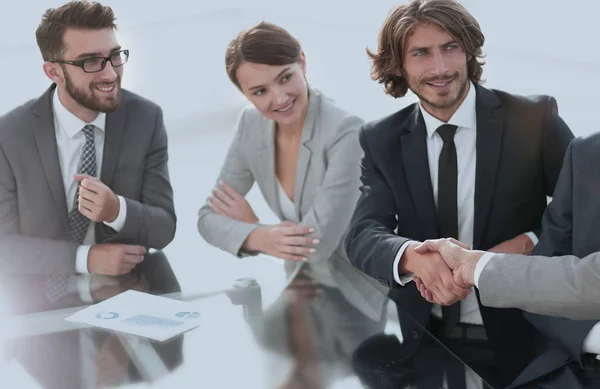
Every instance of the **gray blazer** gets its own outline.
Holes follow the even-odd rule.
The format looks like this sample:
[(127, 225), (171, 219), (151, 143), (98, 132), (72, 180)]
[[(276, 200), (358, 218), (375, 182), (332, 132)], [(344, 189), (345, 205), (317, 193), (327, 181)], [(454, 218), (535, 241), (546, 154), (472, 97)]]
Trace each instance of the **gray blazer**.
[[(533, 256), (546, 257), (559, 257), (555, 259), (544, 258), (544, 268), (512, 263), (514, 273), (510, 277), (528, 277), (528, 283), (517, 288), (516, 283), (502, 285), (519, 299), (543, 302), (535, 305), (554, 314), (568, 315), (579, 318), (584, 316), (594, 320), (572, 320), (567, 318), (526, 312), (522, 315), (551, 341), (545, 355), (538, 356), (543, 362), (531, 364), (521, 373), (521, 377), (534, 376), (531, 372), (543, 366), (546, 373), (556, 370), (552, 375), (553, 388), (580, 388), (586, 386), (576, 381), (578, 368), (571, 368), (576, 363), (587, 369), (587, 361), (581, 357), (584, 342), (589, 332), (600, 321), (600, 315), (594, 313), (593, 305), (598, 305), (598, 271), (594, 271), (594, 253), (600, 252), (600, 173), (597, 162), (600, 151), (600, 132), (586, 137), (574, 139), (567, 149), (551, 202), (546, 209), (542, 221), (542, 232), (539, 242), (533, 250)], [(515, 387), (525, 381), (518, 379), (514, 383)], [(552, 263), (555, 269), (545, 268)], [(599, 387), (596, 381), (591, 387)], [(482, 274), (484, 283), (487, 276)], [(587, 258), (579, 261), (575, 258)]]
[[(69, 240), (69, 224), (67, 204), (59, 162), (52, 106), (52, 95), (56, 85), (52, 85), (43, 95), (20, 106), (0, 118), (0, 272), (59, 274), (74, 273), (77, 244)], [(167, 138), (161, 109), (155, 104), (126, 90), (122, 90), (120, 108), (107, 114), (106, 122), (104, 152), (100, 180), (117, 194), (123, 196), (127, 204), (127, 216), (123, 229), (117, 232), (102, 223), (95, 223), (96, 243), (120, 243), (141, 245), (149, 248), (162, 249), (174, 239), (176, 220), (173, 202), (173, 193), (169, 180), (168, 167)]]
[[(386, 297), (386, 289), (369, 277), (355, 269), (349, 262), (342, 242), (360, 192), (359, 168), (362, 152), (358, 142), (357, 132), (363, 121), (339, 108), (317, 90), (311, 89), (307, 115), (302, 132), (302, 143), (299, 152), (294, 193), (294, 202), (298, 219), (302, 224), (314, 226), (317, 231), (312, 235), (321, 241), (315, 254), (309, 256), (308, 263), (327, 260), (330, 271), (342, 293), (374, 320), (379, 319)], [(218, 180), (226, 182), (242, 195), (246, 195), (256, 181), (270, 208), (280, 220), (284, 220), (278, 199), (275, 166), (275, 122), (264, 117), (250, 105), (241, 112), (237, 126), (237, 132), (228, 152)], [(208, 243), (239, 257), (250, 255), (241, 251), (241, 246), (252, 231), (261, 225), (242, 222), (214, 213), (206, 204), (198, 212), (198, 228), (201, 235)], [(303, 266), (300, 262), (293, 266)]]
[(574, 256), (551, 257), (515, 255), (498, 255), (485, 266), (479, 278), (479, 292), (482, 303), (488, 306), (500, 308), (517, 308), (534, 313), (553, 316), (559, 316), (579, 320), (600, 320), (600, 251), (589, 255), (582, 259)]

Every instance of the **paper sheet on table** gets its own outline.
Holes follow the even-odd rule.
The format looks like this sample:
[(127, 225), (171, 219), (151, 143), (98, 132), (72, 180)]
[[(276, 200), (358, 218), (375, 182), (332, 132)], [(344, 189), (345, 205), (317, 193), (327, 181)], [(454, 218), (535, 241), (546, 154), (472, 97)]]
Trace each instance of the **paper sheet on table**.
[(195, 310), (192, 304), (180, 301), (131, 290), (129, 290), (104, 301), (79, 311), (72, 315), (65, 318), (66, 321), (77, 322), (152, 339), (160, 341), (164, 341), (200, 325), (200, 313)]

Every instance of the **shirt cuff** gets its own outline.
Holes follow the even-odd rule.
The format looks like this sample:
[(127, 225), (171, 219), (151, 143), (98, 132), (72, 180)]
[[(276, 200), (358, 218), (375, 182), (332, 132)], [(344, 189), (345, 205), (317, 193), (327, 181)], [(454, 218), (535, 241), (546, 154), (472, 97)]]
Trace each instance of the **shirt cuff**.
[(393, 266), (393, 273), (395, 281), (402, 286), (412, 281), (415, 275), (411, 273), (400, 275), (398, 270), (400, 261), (402, 256), (409, 244), (415, 242), (409, 240), (402, 245), (398, 251), (395, 258)]
[(91, 294), (91, 274), (84, 274), (77, 277), (77, 282), (76, 286), (80, 299), (85, 303), (93, 303), (93, 298)]
[(127, 207), (125, 199), (121, 196), (117, 196), (119, 200), (119, 212), (117, 216), (114, 221), (110, 222), (103, 222), (117, 232), (121, 231), (125, 224), (127, 211)]
[(527, 235), (529, 237), (535, 247), (538, 244), (539, 240), (536, 234), (530, 231), (531, 232), (526, 232), (525, 235)]
[(85, 274), (89, 272), (87, 264), (88, 264), (88, 254), (91, 246), (87, 245), (81, 245), (77, 248), (76, 255), (76, 272)]
[(596, 354), (600, 354), (600, 323), (597, 323), (590, 331), (586, 337), (583, 342), (582, 351), (586, 353)]
[(474, 283), (477, 288), (479, 288), (479, 279), (482, 272), (485, 267), (491, 259), (493, 259), (496, 254), (488, 252), (483, 255), (479, 260), (475, 268), (474, 275)]

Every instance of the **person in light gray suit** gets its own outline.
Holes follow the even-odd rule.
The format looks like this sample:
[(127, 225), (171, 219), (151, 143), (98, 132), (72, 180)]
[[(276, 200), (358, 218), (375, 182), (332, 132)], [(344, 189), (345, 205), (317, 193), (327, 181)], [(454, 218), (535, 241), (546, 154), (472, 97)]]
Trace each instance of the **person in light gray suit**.
[[(571, 255), (555, 257), (531, 256), (516, 254), (498, 254), (468, 249), (459, 242), (448, 239), (425, 241), (419, 249), (420, 252), (436, 251), (440, 253), (446, 262), (452, 269), (455, 282), (464, 287), (477, 286), (482, 303), (487, 306), (499, 308), (516, 308), (533, 313), (579, 320), (600, 320), (600, 252), (596, 252), (581, 258)], [(418, 279), (418, 287), (424, 297), (433, 303), (437, 300)]]
[(43, 69), (52, 84), (40, 97), (25, 103), (0, 118), (0, 272), (56, 274), (91, 273), (110, 275), (126, 274), (142, 261), (148, 248), (162, 249), (173, 240), (176, 227), (172, 188), (169, 182), (167, 140), (161, 109), (154, 103), (121, 88), (123, 69), (130, 52), (120, 46), (116, 35), (113, 10), (98, 3), (74, 1), (56, 9), (47, 9), (35, 34), (44, 62)]
[(500, 255), (498, 259), (484, 267), (479, 277), (479, 287), (480, 295), (484, 304), (503, 308), (514, 307), (530, 312), (544, 315), (564, 317), (579, 320), (600, 320), (600, 252), (595, 252), (581, 259), (573, 255), (554, 257), (511, 255)]
[[(312, 277), (326, 285), (339, 288), (345, 297), (375, 321), (381, 317), (387, 291), (374, 280), (359, 272), (349, 263), (342, 241), (358, 197), (361, 151), (356, 133), (363, 121), (340, 108), (317, 90), (309, 87), (305, 77), (306, 61), (298, 41), (285, 30), (270, 23), (262, 22), (238, 34), (226, 51), (226, 69), (231, 80), (253, 105), (244, 108), (239, 117), (235, 137), (228, 152), (215, 189), (198, 214), (198, 228), (201, 235), (208, 243), (239, 257), (262, 253), (285, 260), (287, 274), (294, 274), (302, 268), (308, 268)], [(282, 222), (274, 225), (262, 225), (244, 197), (255, 181), (258, 185), (268, 205)]]
[[(547, 208), (542, 219), (542, 232), (539, 243), (534, 247), (532, 259), (487, 254), (479, 260), (473, 270), (473, 283), (478, 282), (482, 303), (515, 304), (533, 312), (523, 313), (526, 319), (558, 346), (549, 347), (541, 357), (547, 357), (548, 363), (554, 370), (553, 374), (536, 380), (535, 384), (542, 388), (600, 388), (600, 317), (596, 315), (598, 302), (598, 266), (600, 246), (600, 236), (598, 232), (600, 209), (598, 200), (600, 193), (600, 173), (595, 162), (600, 154), (600, 134), (596, 134), (574, 139), (568, 147), (557, 182), (552, 201)], [(527, 382), (522, 378), (540, 367), (531, 363), (513, 383), (514, 387)], [(591, 320), (573, 320), (568, 317), (579, 319), (587, 318)]]

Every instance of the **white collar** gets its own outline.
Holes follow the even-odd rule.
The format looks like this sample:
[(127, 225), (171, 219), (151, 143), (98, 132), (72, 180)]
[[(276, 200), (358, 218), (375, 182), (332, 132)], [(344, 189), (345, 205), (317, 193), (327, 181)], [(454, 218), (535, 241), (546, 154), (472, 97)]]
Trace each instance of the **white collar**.
[(421, 103), (419, 103), (419, 107), (424, 119), (428, 138), (431, 138), (437, 129), (444, 124), (450, 124), (455, 125), (458, 127), (476, 129), (476, 90), (473, 83), (469, 81), (469, 90), (467, 95), (464, 100), (450, 119), (445, 123), (431, 115), (430, 113), (425, 110)]
[(70, 139), (72, 138), (87, 125), (91, 124), (103, 131), (105, 130), (106, 120), (106, 113), (100, 112), (95, 120), (90, 123), (85, 122), (66, 109), (60, 100), (58, 94), (58, 90), (56, 87), (53, 97), (53, 107), (55, 118)]

